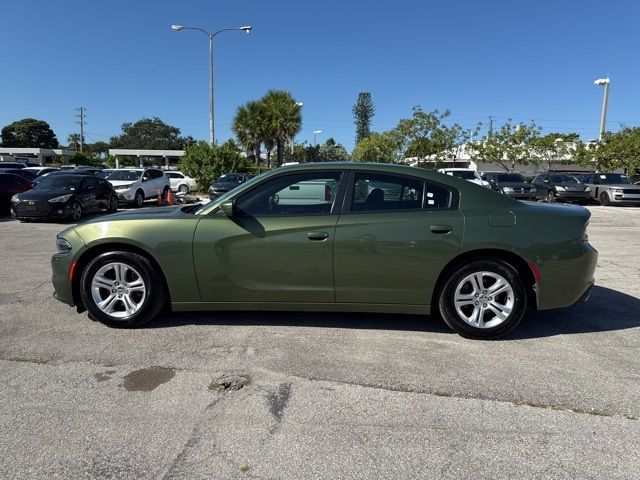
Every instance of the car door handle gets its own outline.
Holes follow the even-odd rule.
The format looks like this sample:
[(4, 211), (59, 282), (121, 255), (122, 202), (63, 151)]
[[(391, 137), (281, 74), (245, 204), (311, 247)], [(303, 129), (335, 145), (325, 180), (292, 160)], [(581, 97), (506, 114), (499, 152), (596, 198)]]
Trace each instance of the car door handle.
[(431, 225), (430, 228), (431, 232), (439, 234), (446, 234), (451, 232), (452, 231), (452, 227), (448, 225)]
[(319, 241), (326, 240), (329, 236), (328, 232), (318, 231), (312, 231), (314, 232), (309, 232), (307, 235), (309, 240), (315, 241)]

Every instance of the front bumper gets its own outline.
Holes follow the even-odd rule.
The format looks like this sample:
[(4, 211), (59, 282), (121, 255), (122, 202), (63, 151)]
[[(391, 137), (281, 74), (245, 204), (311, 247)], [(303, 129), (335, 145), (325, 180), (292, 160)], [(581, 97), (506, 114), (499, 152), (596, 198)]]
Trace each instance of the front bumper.
[(581, 191), (583, 192), (575, 191), (561, 191), (555, 193), (555, 199), (562, 201), (566, 201), (571, 202), (571, 201), (584, 202), (588, 201), (590, 198), (590, 192)]
[(18, 219), (60, 219), (70, 217), (70, 202), (50, 203), (47, 201), (21, 201), (18, 203), (12, 203), (12, 214)]
[(521, 200), (526, 200), (535, 201), (537, 200), (537, 196), (536, 192), (531, 193), (529, 192), (500, 192), (504, 195), (514, 199)]
[(73, 293), (73, 283), (82, 272), (74, 268), (77, 261), (86, 247), (80, 236), (76, 233), (75, 229), (71, 228), (59, 235), (65, 238), (72, 246), (72, 250), (66, 254), (57, 253), (53, 255), (51, 260), (52, 274), (52, 282), (54, 289), (54, 298), (70, 306), (75, 306), (76, 304)]
[(610, 196), (610, 204), (631, 205), (640, 205), (640, 193), (636, 194), (621, 193), (617, 193), (612, 191), (609, 196)]
[(128, 189), (126, 190), (115, 190), (116, 192), (119, 203), (123, 204), (124, 203), (128, 203), (133, 202), (135, 197), (135, 193), (132, 190)]

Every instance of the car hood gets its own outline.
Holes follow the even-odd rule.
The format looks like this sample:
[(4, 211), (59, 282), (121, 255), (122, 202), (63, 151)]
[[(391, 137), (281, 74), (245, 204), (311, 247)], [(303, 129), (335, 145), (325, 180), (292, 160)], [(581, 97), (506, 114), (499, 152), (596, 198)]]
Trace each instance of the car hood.
[(61, 189), (42, 189), (37, 188), (28, 190), (19, 194), (20, 200), (46, 200), (54, 198), (60, 196), (70, 194), (77, 194), (77, 190)]
[(108, 180), (111, 185), (115, 187), (117, 186), (126, 185), (130, 185), (134, 183), (135, 183), (136, 180)]
[(633, 184), (613, 183), (601, 183), (595, 185), (599, 187), (605, 186), (606, 187), (611, 187), (622, 188), (627, 189), (640, 190), (640, 186)]
[(556, 187), (561, 186), (559, 187), (570, 188), (577, 188), (580, 190), (584, 190), (587, 186), (587, 185), (575, 183), (576, 182), (562, 182), (558, 183), (555, 183), (554, 186)]
[(90, 219), (89, 221), (82, 223), (96, 223), (116, 221), (141, 220), (150, 219), (148, 220), (167, 219), (188, 215), (181, 211), (182, 205), (177, 205), (175, 206), (159, 207), (121, 211), (110, 215), (106, 217), (102, 216)]

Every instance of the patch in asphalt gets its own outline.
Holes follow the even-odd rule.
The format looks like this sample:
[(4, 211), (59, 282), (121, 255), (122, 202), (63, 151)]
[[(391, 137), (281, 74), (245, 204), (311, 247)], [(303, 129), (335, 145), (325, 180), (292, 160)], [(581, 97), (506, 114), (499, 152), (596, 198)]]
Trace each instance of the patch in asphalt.
[(209, 386), (209, 390), (220, 392), (229, 391), (236, 391), (251, 383), (251, 377), (246, 374), (224, 374), (212, 382)]
[(175, 372), (173, 369), (156, 366), (152, 366), (152, 367), (136, 370), (128, 374), (124, 377), (124, 381), (122, 385), (127, 391), (151, 391), (163, 384), (169, 381), (175, 376)]
[(280, 384), (276, 392), (269, 392), (267, 395), (267, 400), (269, 404), (269, 410), (276, 423), (270, 430), (272, 434), (279, 428), (284, 414), (284, 410), (289, 401), (291, 393), (291, 383)]

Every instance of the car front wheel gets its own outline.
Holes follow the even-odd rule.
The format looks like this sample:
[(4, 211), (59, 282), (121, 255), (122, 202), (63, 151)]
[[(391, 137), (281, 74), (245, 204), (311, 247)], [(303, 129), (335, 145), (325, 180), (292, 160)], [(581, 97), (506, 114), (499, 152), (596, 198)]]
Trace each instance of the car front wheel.
[(82, 301), (92, 318), (112, 327), (137, 327), (150, 321), (160, 312), (164, 305), (165, 293), (164, 284), (152, 263), (144, 256), (134, 253), (122, 251), (115, 251), (101, 254), (92, 260), (85, 269), (80, 279), (80, 292)]
[(71, 204), (70, 208), (69, 219), (74, 222), (76, 222), (80, 220), (82, 215), (82, 208), (80, 204), (81, 203), (75, 202)]
[(602, 192), (599, 197), (601, 205), (606, 206), (610, 205), (610, 199), (608, 193), (604, 192)]
[(518, 272), (506, 262), (494, 258), (473, 261), (450, 274), (446, 280), (439, 298), (439, 310), (446, 324), (465, 338), (492, 339), (505, 335), (517, 326), (526, 311), (527, 299), (524, 284)]
[(138, 190), (135, 195), (133, 203), (134, 208), (141, 208), (144, 204), (144, 193), (140, 190)]
[(111, 195), (109, 198), (108, 202), (107, 209), (106, 208), (107, 213), (114, 213), (117, 211), (118, 205), (118, 199), (116, 195)]

